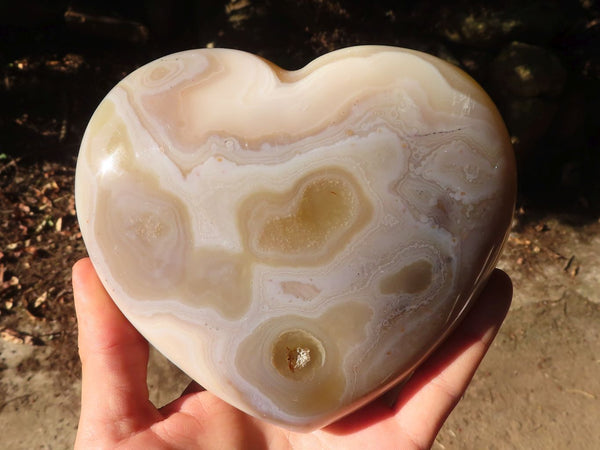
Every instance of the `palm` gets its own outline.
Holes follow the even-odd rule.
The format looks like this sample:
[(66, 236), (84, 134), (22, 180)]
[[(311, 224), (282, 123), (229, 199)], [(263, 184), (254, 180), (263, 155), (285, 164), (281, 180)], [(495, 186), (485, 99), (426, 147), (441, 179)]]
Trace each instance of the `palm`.
[(476, 305), (450, 338), (420, 367), (402, 389), (393, 408), (389, 396), (380, 398), (341, 420), (321, 430), (311, 433), (290, 432), (247, 415), (222, 401), (193, 383), (182, 396), (159, 410), (149, 401), (146, 380), (148, 344), (121, 314), (101, 285), (89, 260), (84, 259), (74, 267), (73, 280), (79, 328), (79, 344), (83, 370), (82, 405), (76, 448), (206, 448), (281, 448), (308, 449), (321, 448), (344, 449), (429, 448), (442, 424), (462, 394), (501, 324), (510, 303), (512, 286), (507, 276), (498, 270), (494, 273)]

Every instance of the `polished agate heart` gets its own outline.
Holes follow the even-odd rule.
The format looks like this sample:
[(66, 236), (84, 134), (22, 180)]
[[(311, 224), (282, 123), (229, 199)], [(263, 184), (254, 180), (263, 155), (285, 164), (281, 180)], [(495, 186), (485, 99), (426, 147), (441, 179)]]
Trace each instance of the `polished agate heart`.
[(432, 56), (398, 48), (364, 46), (333, 52), (296, 71), (285, 71), (260, 58), (238, 51), (219, 49), (187, 51), (165, 57), (140, 68), (119, 83), (102, 102), (90, 121), (81, 147), (76, 174), (76, 200), (82, 234), (96, 270), (109, 293), (126, 316), (154, 346), (205, 388), (249, 414), (299, 431), (319, 428), (364, 404), (410, 374), (455, 325), (485, 283), (498, 258), (511, 219), (515, 192), (515, 169), (509, 137), (495, 106), (479, 86), (460, 70)]

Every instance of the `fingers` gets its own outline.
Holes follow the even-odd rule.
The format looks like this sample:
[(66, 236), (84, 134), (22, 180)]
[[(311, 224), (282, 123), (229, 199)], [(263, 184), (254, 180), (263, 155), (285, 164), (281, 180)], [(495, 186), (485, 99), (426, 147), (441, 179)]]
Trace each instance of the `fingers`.
[(497, 268), (492, 274), (485, 288), (471, 310), (453, 333), (414, 374), (402, 390), (396, 406), (398, 410), (395, 419), (412, 437), (415, 442), (428, 449), (443, 423), (465, 391), (472, 377), (499, 329), (508, 311), (512, 297), (512, 285), (509, 277)]
[[(90, 436), (96, 433), (105, 434), (125, 435), (155, 419), (158, 413), (149, 401), (146, 380), (146, 370), (148, 358), (148, 345), (144, 339), (127, 320), (113, 302), (102, 285), (89, 259), (87, 258), (76, 263), (73, 269), (73, 283), (75, 302), (79, 331), (79, 350), (82, 363), (82, 407), (80, 425), (80, 434)], [(86, 426), (93, 422), (94, 426), (85, 431)]]

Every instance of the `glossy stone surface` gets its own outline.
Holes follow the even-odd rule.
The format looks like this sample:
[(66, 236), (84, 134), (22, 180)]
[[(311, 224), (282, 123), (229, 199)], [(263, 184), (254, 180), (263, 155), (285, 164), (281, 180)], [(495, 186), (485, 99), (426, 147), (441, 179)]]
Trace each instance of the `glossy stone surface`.
[(469, 77), (451, 65), (426, 54), (396, 48), (367, 46), (344, 49), (321, 57), (299, 71), (289, 72), (250, 54), (232, 50), (206, 49), (174, 54), (148, 64), (128, 76), (109, 93), (92, 117), (82, 144), (76, 173), (76, 202), (81, 229), (88, 251), (104, 285), (122, 311), (152, 344), (204, 387), (245, 412), (289, 428), (304, 431), (321, 427), (364, 404), (406, 376), (423, 360), (459, 320), (495, 265), (511, 220), (515, 193), (515, 172), (512, 149), (503, 122), (489, 98)]

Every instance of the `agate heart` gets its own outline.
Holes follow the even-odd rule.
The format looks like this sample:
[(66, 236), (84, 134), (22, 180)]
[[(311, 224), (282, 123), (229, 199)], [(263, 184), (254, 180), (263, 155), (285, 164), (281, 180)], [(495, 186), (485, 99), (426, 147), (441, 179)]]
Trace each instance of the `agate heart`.
[(493, 103), (476, 83), (455, 67), (432, 56), (399, 48), (366, 46), (345, 49), (325, 55), (299, 71), (287, 72), (249, 53), (220, 49), (187, 51), (162, 58), (135, 71), (116, 86), (101, 103), (90, 122), (81, 146), (76, 175), (76, 202), (82, 234), (96, 270), (118, 307), (151, 343), (202, 386), (249, 414), (297, 430), (316, 429), (354, 410), (407, 376), (453, 328), (487, 279), (496, 262), (511, 220), (515, 193), (515, 170), (512, 150), (505, 127)]

